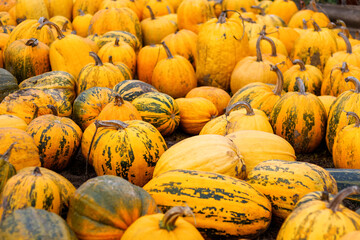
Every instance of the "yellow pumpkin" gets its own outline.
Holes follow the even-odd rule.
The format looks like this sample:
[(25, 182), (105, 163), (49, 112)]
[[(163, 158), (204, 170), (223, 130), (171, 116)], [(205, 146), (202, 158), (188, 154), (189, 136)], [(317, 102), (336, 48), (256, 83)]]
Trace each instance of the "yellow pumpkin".
[(88, 35), (88, 31), (90, 24), (91, 18), (92, 20), (92, 15), (90, 14), (86, 14), (81, 10), (80, 9), (80, 14), (74, 18), (72, 23), (73, 27), (77, 34), (78, 35), (82, 37), (87, 37)]
[[(143, 10), (142, 15), (142, 19), (150, 18), (151, 16), (151, 14), (150, 9), (152, 9), (154, 16), (158, 17), (169, 14), (174, 12), (174, 10), (171, 4), (166, 0), (149, 0), (147, 1), (147, 5)], [(148, 5), (150, 8), (147, 7)]]
[(298, 9), (294, 1), (290, 0), (275, 0), (269, 7), (267, 10), (267, 14), (273, 14), (278, 16), (282, 18), (286, 24), (288, 24), (292, 16), (297, 12), (298, 12)]
[(0, 128), (9, 127), (15, 128), (23, 130), (26, 130), (27, 126), (27, 124), (24, 120), (19, 117), (15, 116), (17, 115), (6, 114), (2, 114), (1, 116), (0, 114)]
[(44, 0), (16, 0), (16, 6), (15, 4), (16, 10), (16, 21), (19, 23), (27, 19), (38, 19), (41, 17), (45, 17), (43, 18), (49, 19), (48, 9)]
[(49, 16), (49, 18), (51, 18), (55, 16), (63, 16), (70, 20), (71, 18), (72, 20), (73, 1), (74, 0), (43, 0), (45, 3), (46, 4)]
[(318, 97), (324, 106), (325, 107), (326, 115), (328, 116), (330, 109), (330, 108), (332, 104), (336, 99), (336, 97), (329, 95), (321, 95), (323, 96), (318, 96)]

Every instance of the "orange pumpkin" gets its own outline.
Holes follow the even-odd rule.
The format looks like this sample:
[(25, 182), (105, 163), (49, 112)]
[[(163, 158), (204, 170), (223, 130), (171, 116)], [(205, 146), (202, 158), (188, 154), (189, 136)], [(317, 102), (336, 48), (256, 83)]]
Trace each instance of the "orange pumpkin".
[(171, 4), (166, 0), (148, 0), (147, 2), (147, 6), (151, 7), (149, 8), (147, 7), (143, 9), (142, 18), (143, 19), (145, 19), (151, 17), (151, 14), (150, 9), (152, 9), (153, 13), (153, 15), (157, 17), (169, 14), (170, 13), (174, 13), (174, 10)]

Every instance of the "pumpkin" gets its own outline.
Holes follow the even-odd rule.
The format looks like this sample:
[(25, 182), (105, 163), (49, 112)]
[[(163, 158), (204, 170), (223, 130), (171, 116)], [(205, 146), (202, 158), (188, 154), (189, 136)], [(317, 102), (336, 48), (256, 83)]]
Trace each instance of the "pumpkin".
[(34, 38), (29, 39), (25, 39), (17, 40), (12, 43), (8, 46), (4, 52), (4, 60), (5, 68), (14, 75), (19, 83), (26, 79), (30, 77), (34, 76), (50, 71), (49, 48), (47, 45), (41, 42)]
[(122, 42), (129, 44), (135, 51), (137, 53), (139, 52), (142, 46), (141, 42), (141, 38), (140, 41), (134, 34), (124, 31), (117, 30), (113, 31), (109, 31), (99, 37), (96, 33), (92, 37), (88, 36), (91, 40), (95, 41), (98, 47), (101, 48), (107, 43), (111, 42), (115, 42), (117, 38)]
[(263, 26), (274, 27), (285, 27), (286, 25), (285, 21), (280, 17), (276, 15), (272, 14), (265, 14), (264, 9), (259, 6), (251, 6), (251, 8), (258, 9), (260, 9), (260, 11), (259, 15), (256, 15), (257, 19), (256, 22)]
[(3, 154), (0, 154), (0, 196), (5, 185), (9, 178), (10, 178), (16, 174), (16, 170), (14, 166), (9, 162), (9, 158), (11, 153), (11, 151), (16, 143), (17, 142), (13, 142), (9, 147)]
[(96, 118), (105, 106), (112, 101), (114, 92), (111, 89), (103, 87), (92, 87), (80, 93), (75, 100), (73, 106), (73, 118), (76, 123), (80, 126), (82, 130), (85, 130), (90, 124), (94, 122)]
[(42, 209), (59, 214), (64, 214), (69, 206), (69, 201), (75, 190), (75, 187), (67, 179), (56, 173), (45, 168), (33, 167), (29, 167), (21, 170), (14, 176), (8, 180), (3, 190), (3, 192), (0, 198), (0, 216), (2, 220), (16, 209), (25, 208), (30, 206), (38, 209)]
[(72, 23), (73, 27), (73, 28), (79, 36), (83, 37), (87, 37), (88, 35), (88, 31), (90, 24), (91, 18), (92, 20), (92, 15), (88, 13), (89, 14), (85, 14), (80, 8), (79, 15), (75, 17), (74, 18)]
[(209, 20), (215, 16), (213, 9), (210, 4), (207, 0), (183, 0), (179, 6), (177, 10), (178, 20), (178, 26), (179, 30), (184, 29), (190, 30), (197, 34), (198, 34), (200, 29), (201, 25)]
[(14, 115), (7, 114), (4, 114), (0, 115), (0, 128), (7, 127), (17, 128), (22, 130), (26, 130), (27, 126), (27, 123), (22, 119)]
[(246, 178), (246, 166), (243, 157), (234, 143), (230, 140), (222, 136), (210, 134), (205, 136), (203, 135), (190, 137), (183, 140), (170, 147), (159, 159), (155, 167), (153, 176), (154, 178), (168, 171), (176, 169), (196, 170), (201, 171), (206, 171), (225, 175), (241, 179)]
[(132, 101), (132, 103), (140, 113), (142, 120), (150, 123), (157, 128), (158, 131), (164, 136), (172, 134), (179, 125), (180, 121), (180, 114), (178, 105), (172, 97), (164, 93), (158, 92), (149, 92), (141, 95)]
[[(73, 27), (71, 22), (69, 18), (59, 15), (57, 15), (49, 19), (49, 21), (54, 23), (60, 28), (61, 28), (65, 35), (65, 31), (72, 30), (73, 30)], [(54, 28), (54, 34), (56, 34), (56, 30)]]
[(96, 13), (99, 9), (102, 0), (76, 0), (73, 5), (73, 10), (72, 14), (73, 18), (76, 18), (76, 16), (80, 15), (80, 10), (81, 10), (86, 14), (90, 14), (92, 15)]
[[(334, 239), (339, 239), (347, 233), (360, 229), (360, 215), (341, 205), (342, 201), (349, 195), (356, 193), (360, 193), (359, 187), (354, 186), (349, 188), (345, 189), (340, 192), (330, 201), (324, 200), (314, 200), (304, 204), (293, 211), (285, 221), (282, 226), (277, 237), (278, 240), (287, 239), (300, 239), (300, 236), (307, 239), (325, 239), (330, 237)], [(321, 221), (326, 218), (326, 221)]]
[(167, 58), (167, 54), (163, 45), (159, 44), (155, 45), (149, 45), (142, 48), (139, 53), (137, 57), (137, 72), (139, 80), (140, 80), (146, 83), (151, 84), (152, 77), (153, 73), (153, 71), (158, 62), (162, 60)]
[(331, 154), (333, 152), (333, 148), (334, 140), (339, 131), (344, 127), (348, 125), (348, 120), (344, 111), (349, 111), (354, 112), (359, 115), (360, 113), (359, 105), (360, 101), (360, 84), (359, 80), (353, 77), (348, 77), (344, 80), (347, 82), (351, 82), (355, 85), (355, 89), (346, 91), (339, 95), (333, 103), (330, 108), (328, 115), (326, 134), (325, 138), (327, 146)]
[(126, 101), (132, 102), (135, 99), (145, 93), (152, 92), (159, 92), (153, 86), (147, 83), (143, 82), (139, 80), (125, 80), (121, 82), (114, 86), (113, 90), (117, 93)]
[(0, 68), (4, 69), (4, 63), (3, 54), (6, 43), (7, 44), (9, 37), (9, 35), (5, 33), (1, 33), (0, 31)]
[(49, 16), (47, 6), (45, 1), (43, 0), (16, 0), (16, 6), (15, 4), (16, 10), (16, 21), (19, 23), (27, 19), (37, 19), (41, 17), (43, 17), (49, 19)]
[(123, 0), (103, 0), (100, 5), (99, 10), (112, 8), (116, 8), (129, 7), (130, 4), (128, 3), (131, 1)]
[(256, 82), (269, 83), (273, 84), (276, 83), (277, 75), (274, 71), (271, 71), (271, 67), (269, 66), (273, 64), (269, 61), (262, 58), (262, 53), (260, 49), (260, 42), (265, 37), (261, 34), (257, 40), (256, 46), (256, 50), (257, 54), (256, 57), (250, 56), (246, 57), (237, 63), (231, 75), (230, 84), (231, 93), (235, 94), (239, 89), (243, 88), (247, 84)]
[(200, 29), (197, 42), (196, 67), (196, 76), (200, 85), (212, 86), (221, 88), (227, 91), (230, 85), (230, 78), (236, 64), (248, 54), (248, 41), (246, 33), (244, 31), (244, 27), (235, 19), (226, 19), (226, 12), (223, 12), (218, 19), (212, 19), (205, 23)]
[(109, 56), (108, 61), (110, 63), (117, 67), (119, 69), (121, 73), (123, 78), (128, 80), (133, 78), (133, 75), (131, 69), (124, 63), (120, 62), (116, 62), (114, 63), (112, 59), (112, 56)]
[(0, 31), (0, 33), (9, 34), (15, 29), (15, 26), (9, 25), (3, 25), (1, 21), (0, 22), (0, 28), (1, 26)]
[[(149, 123), (138, 120), (134, 120), (122, 122), (117, 120), (107, 121), (97, 121), (85, 130), (82, 142), (82, 153), (89, 161), (93, 165), (97, 175), (117, 175), (139, 186), (143, 186), (152, 178), (152, 174), (156, 163), (162, 154), (167, 148), (165, 141), (156, 128)], [(89, 142), (89, 136), (92, 137), (91, 142)]]
[(294, 208), (296, 203), (306, 194), (315, 191), (326, 191), (333, 194), (338, 192), (335, 179), (325, 170), (317, 165), (304, 162), (277, 160), (270, 160), (259, 163), (248, 173), (247, 182), (253, 187), (264, 194), (271, 201), (273, 208), (273, 214), (277, 217), (284, 219), (291, 213)]
[(56, 16), (63, 16), (69, 19), (69, 20), (72, 18), (73, 2), (72, 0), (45, 0), (44, 2), (46, 3), (48, 12), (50, 18)]
[(204, 125), (219, 114), (218, 113), (216, 106), (209, 100), (205, 98), (199, 97), (195, 97), (193, 98), (179, 98), (174, 101), (179, 105), (180, 115), (180, 126), (184, 132), (190, 134), (194, 135), (199, 134)]
[(76, 234), (79, 239), (120, 239), (126, 229), (137, 219), (142, 216), (158, 213), (159, 211), (153, 198), (145, 191), (141, 188), (130, 183), (122, 178), (115, 176), (106, 175), (96, 177), (88, 180), (77, 189), (70, 200), (70, 205), (67, 217), (67, 222)]
[[(304, 196), (296, 203), (295, 208), (295, 209), (300, 207), (305, 204), (307, 204), (310, 202), (318, 200), (330, 202), (328, 201), (333, 200), (335, 195), (333, 194), (329, 194), (328, 192), (324, 191), (315, 191), (309, 193)], [(338, 190), (340, 190), (339, 188)]]
[(174, 98), (184, 97), (189, 91), (197, 86), (197, 82), (195, 72), (190, 62), (185, 58), (179, 55), (173, 56), (169, 49), (163, 41), (162, 43), (167, 54), (167, 58), (162, 60), (157, 63), (153, 71), (152, 75), (151, 84), (158, 90), (169, 95)]
[[(256, 130), (268, 132), (273, 134), (273, 130), (271, 125), (266, 114), (262, 111), (257, 109), (253, 109), (250, 104), (244, 101), (240, 101), (236, 103), (227, 107), (224, 115), (218, 117), (211, 120), (204, 126), (199, 134), (201, 135), (206, 134), (217, 134), (225, 136), (225, 135), (241, 130)], [(236, 107), (241, 107), (246, 108), (240, 110), (232, 111)]]
[(272, 37), (274, 37), (280, 40), (285, 46), (289, 56), (296, 41), (299, 37), (300, 35), (295, 29), (288, 27), (276, 27), (276, 29), (275, 31), (271, 30), (270, 33), (267, 33), (267, 36)]
[[(222, 10), (235, 10), (240, 11), (242, 7), (243, 8), (247, 11), (250, 12), (257, 12), (250, 6), (256, 5), (256, 1), (254, 0), (239, 1), (233, 0), (223, 0), (222, 3)], [(229, 12), (229, 16), (233, 15), (231, 14), (233, 13)]]
[(356, 230), (358, 231), (353, 231), (346, 234), (341, 237), (340, 240), (351, 240), (356, 239), (360, 237), (360, 230)]
[(159, 237), (162, 239), (175, 239), (202, 240), (204, 239), (194, 225), (184, 220), (182, 217), (186, 217), (194, 216), (191, 210), (188, 206), (186, 207), (182, 207), (176, 206), (167, 211), (165, 214), (157, 214), (149, 215), (141, 217), (134, 222), (125, 232), (121, 239), (125, 240), (138, 239), (152, 239), (155, 237)]
[(4, 25), (13, 25), (13, 26), (17, 25), (16, 21), (11, 16), (8, 12), (6, 12), (0, 11), (0, 22)]
[(8, 71), (6, 69), (0, 68), (0, 102), (8, 95), (13, 92), (19, 89), (17, 82), (17, 79)]
[(16, 210), (12, 213), (4, 220), (0, 226), (1, 236), (5, 239), (48, 239), (59, 240), (63, 239), (74, 240), (78, 240), (75, 234), (67, 224), (66, 221), (56, 214), (42, 209), (37, 209), (32, 207), (28, 207), (25, 209), (20, 209)]
[(273, 14), (278, 16), (282, 18), (286, 24), (288, 24), (292, 16), (297, 12), (298, 12), (298, 9), (294, 1), (288, 0), (275, 0), (269, 7), (267, 10), (267, 14)]
[[(274, 55), (274, 47), (276, 52), (286, 57), (288, 56), (288, 53), (285, 44), (280, 40), (272, 36), (267, 37), (269, 38), (263, 38), (265, 41), (260, 42), (260, 45), (261, 53), (271, 54)], [(257, 36), (252, 38), (249, 41), (249, 55), (252, 56), (256, 56), (257, 54), (256, 46), (258, 37)], [(264, 25), (262, 29), (258, 34), (258, 35), (262, 35), (266, 37), (266, 25)], [(271, 39), (273, 43), (273, 45), (272, 46)], [(288, 61), (285, 62), (288, 64)]]
[[(203, 171), (187, 170), (178, 169), (165, 172), (153, 179), (143, 187), (145, 190), (150, 193), (160, 208), (165, 211), (181, 202), (188, 205), (194, 213), (196, 221), (196, 226), (205, 238), (210, 239), (225, 239), (254, 238), (266, 230), (270, 223), (271, 213), (271, 205), (264, 195), (252, 187), (244, 181), (225, 175)], [(190, 217), (187, 221), (195, 223)]]
[(8, 11), (13, 7), (16, 5), (16, 0), (1, 0), (0, 3), (0, 11)]
[(306, 23), (305, 26), (309, 28), (312, 27), (311, 22), (312, 20), (317, 22), (320, 27), (327, 27), (330, 22), (329, 18), (323, 12), (319, 12), (316, 6), (316, 5), (315, 1), (310, 1), (310, 6), (311, 4), (314, 10), (315, 11), (308, 9), (303, 9), (297, 12), (293, 15), (288, 23), (288, 26), (292, 28), (303, 28), (303, 19)]
[(332, 104), (336, 99), (336, 97), (329, 95), (324, 95), (322, 96), (318, 96), (318, 97), (322, 103), (324, 105), (327, 116), (328, 116), (329, 111)]
[[(154, 16), (158, 17), (169, 14), (174, 12), (174, 10), (171, 4), (166, 0), (148, 0), (147, 3), (146, 7), (143, 9), (142, 15), (142, 19), (144, 20), (151, 17), (152, 13), (151, 15), (150, 9), (153, 11)], [(150, 8), (147, 7), (148, 5)]]

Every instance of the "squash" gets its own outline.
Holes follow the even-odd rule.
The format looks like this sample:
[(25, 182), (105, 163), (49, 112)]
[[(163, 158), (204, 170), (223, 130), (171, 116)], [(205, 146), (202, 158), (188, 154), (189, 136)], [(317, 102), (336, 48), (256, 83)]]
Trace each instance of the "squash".
[(72, 23), (73, 27), (77, 34), (78, 35), (82, 37), (87, 37), (88, 35), (88, 31), (90, 24), (91, 18), (92, 20), (92, 15), (88, 13), (86, 15), (80, 8), (79, 13), (79, 15), (75, 17), (74, 18)]
[[(286, 57), (288, 56), (288, 52), (285, 45), (282, 41), (278, 39), (273, 36), (269, 36), (266, 40), (268, 41), (262, 41), (260, 44), (261, 52), (264, 54), (272, 54), (273, 56), (274, 51), (273, 49), (275, 48), (277, 53), (278, 53)], [(256, 45), (258, 36), (254, 37), (252, 37), (249, 41), (249, 55), (252, 56), (256, 56), (257, 54)], [(267, 27), (270, 31), (276, 31), (276, 28), (273, 27), (268, 27), (265, 25), (264, 24), (262, 30), (256, 35), (263, 35), (265, 38), (267, 34), (265, 31)], [(270, 41), (272, 40), (273, 42), (273, 47)], [(285, 64), (289, 64), (287, 60)]]
[[(167, 171), (153, 179), (143, 187), (155, 200), (158, 206), (165, 211), (181, 202), (188, 205), (194, 213), (196, 221), (196, 226), (205, 238), (210, 239), (225, 239), (254, 238), (264, 232), (270, 224), (271, 212), (271, 205), (264, 195), (252, 187), (244, 181), (224, 175), (215, 173), (200, 171), (178, 169), (178, 170)], [(189, 217), (188, 221), (194, 224), (193, 220)]]
[(7, 114), (4, 114), (0, 115), (0, 128), (6, 127), (10, 127), (20, 129), (25, 131), (28, 125), (27, 124), (24, 120), (19, 117), (15, 116), (16, 115)]
[(202, 136), (195, 136), (187, 138), (170, 147), (159, 159), (155, 167), (153, 176), (154, 178), (165, 172), (176, 169), (194, 170), (211, 172), (225, 175), (241, 179), (246, 178), (246, 166), (243, 157), (238, 150), (236, 145), (230, 139), (217, 135), (208, 135)]
[(153, 86), (147, 83), (143, 82), (139, 80), (125, 80), (121, 82), (114, 86), (113, 90), (117, 93), (126, 101), (132, 102), (135, 99), (145, 93), (150, 92), (159, 92)]
[[(143, 10), (142, 15), (142, 19), (144, 20), (151, 17), (151, 11), (150, 9), (151, 8), (154, 16), (158, 17), (166, 15), (170, 13), (174, 13), (174, 10), (171, 4), (166, 0), (148, 0), (147, 3), (146, 7)], [(149, 8), (148, 9), (148, 6), (151, 7)]]
[(167, 54), (167, 58), (162, 60), (157, 63), (153, 71), (152, 75), (151, 84), (158, 90), (169, 95), (174, 98), (179, 98), (184, 97), (189, 91), (197, 86), (197, 82), (195, 72), (190, 62), (185, 58), (179, 55), (172, 56), (172, 54), (164, 42), (162, 42), (162, 46), (163, 45)]
[(20, 209), (16, 210), (5, 219), (0, 226), (0, 236), (6, 239), (47, 239), (60, 240), (64, 239), (73, 240), (78, 240), (75, 234), (67, 224), (66, 221), (56, 214), (42, 209), (37, 209), (32, 207), (28, 207), (25, 209)]
[(19, 89), (17, 82), (17, 79), (8, 71), (6, 69), (0, 68), (0, 102), (8, 95), (13, 92)]
[(43, 209), (60, 215), (66, 213), (70, 199), (76, 189), (68, 180), (59, 174), (45, 168), (33, 167), (29, 167), (21, 170), (14, 176), (8, 180), (3, 190), (3, 192), (0, 198), (0, 216), (2, 220), (16, 209), (25, 208), (31, 206), (38, 209)]
[(322, 103), (324, 105), (327, 117), (328, 117), (328, 114), (330, 110), (330, 108), (332, 104), (336, 99), (336, 97), (329, 95), (321, 95), (323, 96), (318, 96), (318, 97)]
[(67, 217), (67, 222), (79, 239), (101, 239), (105, 240), (116, 239), (120, 239), (126, 229), (137, 219), (142, 216), (158, 213), (159, 211), (153, 198), (145, 191), (141, 188), (130, 183), (122, 178), (115, 176), (106, 175), (96, 177), (88, 180), (77, 189), (70, 200), (70, 205)]
[(286, 24), (288, 24), (291, 18), (298, 10), (297, 6), (294, 1), (290, 0), (275, 0), (269, 7), (267, 13), (268, 14), (273, 14), (278, 16), (282, 18)]
[(275, 133), (289, 141), (297, 153), (304, 153), (311, 152), (318, 147), (325, 135), (326, 123), (326, 111), (320, 100), (314, 95), (305, 91), (305, 87), (301, 78), (297, 77), (296, 79), (299, 92), (289, 92), (282, 96), (274, 106), (270, 114), (270, 122), (273, 127)]
[(182, 207), (176, 206), (167, 211), (165, 214), (155, 214), (141, 217), (132, 224), (125, 232), (121, 239), (123, 240), (142, 239), (151, 239), (155, 238), (168, 239), (175, 239), (200, 240), (204, 239), (194, 225), (184, 220), (182, 217), (188, 217), (193, 216), (192, 210), (188, 207)]
[(256, 22), (263, 26), (272, 27), (285, 27), (286, 25), (285, 21), (280, 17), (276, 15), (272, 14), (265, 14), (264, 10), (259, 6), (251, 6), (251, 8), (260, 10), (260, 12), (257, 16), (256, 14), (257, 19)]
[(5, 185), (9, 178), (10, 178), (16, 174), (16, 170), (14, 166), (9, 162), (9, 158), (11, 153), (11, 151), (16, 143), (17, 142), (13, 142), (9, 147), (3, 154), (0, 154), (0, 196)]
[(81, 10), (86, 14), (90, 14), (92, 15), (96, 13), (99, 9), (102, 0), (77, 0), (74, 2), (72, 15), (73, 17), (74, 18), (79, 15), (80, 15), (80, 10)]
[[(308, 239), (324, 239), (329, 238), (329, 233), (333, 239), (338, 239), (347, 233), (360, 229), (360, 215), (341, 205), (342, 201), (349, 195), (356, 193), (360, 193), (360, 187), (354, 186), (343, 190), (336, 195), (331, 201), (321, 200), (314, 200), (304, 204), (298, 208), (295, 209), (285, 221), (282, 226), (277, 237), (278, 240), (296, 239), (300, 239), (300, 237)], [(325, 222), (322, 220), (326, 219)]]
[[(64, 34), (67, 34), (67, 32), (71, 32), (73, 29), (72, 23), (71, 23), (70, 19), (64, 16), (58, 15), (55, 16), (49, 19), (49, 21), (54, 23), (61, 29)], [(56, 34), (56, 30), (54, 28), (54, 34)]]
[(138, 39), (135, 35), (131, 33), (126, 31), (114, 30), (115, 31), (110, 31), (100, 36), (96, 34), (92, 35), (94, 36), (92, 37), (89, 36), (89, 38), (96, 42), (97, 46), (101, 48), (107, 43), (111, 42), (115, 42), (117, 38), (122, 42), (129, 44), (135, 51), (137, 53), (139, 52), (142, 46), (141, 39)]
[(19, 23), (27, 19), (37, 19), (41, 17), (43, 17), (49, 19), (48, 8), (47, 10), (46, 2), (43, 0), (16, 0), (16, 6), (15, 4), (16, 10), (16, 19), (17, 23)]
[(313, 191), (326, 191), (335, 195), (338, 191), (335, 179), (324, 169), (314, 164), (304, 162), (277, 160), (268, 160), (260, 163), (250, 171), (247, 178), (247, 182), (253, 187), (264, 194), (271, 201), (273, 208), (273, 214), (277, 217), (284, 219), (290, 214), (299, 200), (305, 195)]
[(115, 175), (120, 176), (125, 179), (136, 185), (141, 186), (145, 185), (152, 177), (153, 171), (156, 163), (162, 154), (167, 148), (165, 141), (156, 128), (149, 123), (138, 120), (132, 120), (123, 122), (118, 120), (104, 121), (97, 120), (84, 131), (82, 142), (82, 153), (94, 167), (95, 171), (98, 175)]
[(111, 55), (110, 57), (109, 55), (108, 62), (114, 65), (119, 69), (121, 73), (123, 78), (127, 80), (129, 80), (133, 78), (133, 74), (131, 70), (125, 63), (121, 62), (116, 62), (114, 63)]
[(179, 125), (180, 121), (180, 114), (178, 105), (172, 97), (164, 93), (158, 92), (149, 92), (141, 95), (132, 101), (132, 103), (139, 112), (141, 116), (142, 120), (150, 123), (157, 128), (158, 131), (164, 136), (172, 134), (176, 129)]

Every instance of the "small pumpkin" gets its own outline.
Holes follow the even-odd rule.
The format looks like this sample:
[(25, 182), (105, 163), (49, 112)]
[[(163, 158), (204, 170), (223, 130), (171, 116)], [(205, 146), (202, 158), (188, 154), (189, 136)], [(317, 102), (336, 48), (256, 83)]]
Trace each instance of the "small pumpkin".
[(0, 154), (0, 196), (1, 194), (3, 189), (8, 179), (16, 174), (16, 170), (14, 166), (9, 162), (9, 158), (11, 153), (11, 151), (16, 143), (17, 142), (15, 142), (10, 145), (10, 147), (2, 154)]
[(143, 94), (149, 92), (159, 92), (153, 86), (149, 84), (139, 80), (125, 80), (121, 82), (114, 86), (113, 90), (117, 93), (125, 100), (131, 102), (138, 97)]
[(305, 26), (309, 28), (312, 27), (311, 21), (313, 20), (317, 22), (319, 26), (324, 28), (327, 27), (330, 22), (330, 21), (327, 15), (326, 15), (322, 12), (318, 11), (315, 1), (310, 1), (309, 5), (311, 5), (313, 9), (314, 10), (308, 9), (303, 9), (295, 13), (291, 18), (288, 24), (289, 27), (294, 28), (303, 28), (303, 21), (304, 19), (306, 23)]
[(90, 25), (90, 20), (91, 22), (92, 15), (88, 13), (86, 15), (80, 8), (79, 13), (79, 15), (75, 17), (74, 18), (72, 23), (73, 27), (77, 34), (78, 35), (82, 37), (87, 37), (88, 35), (88, 29)]
[(174, 10), (171, 4), (166, 0), (148, 0), (145, 8), (143, 9), (142, 18), (144, 20), (151, 17), (151, 12), (149, 8), (147, 6), (148, 6), (152, 9), (154, 16), (159, 17), (159, 16), (163, 16), (174, 12)]

